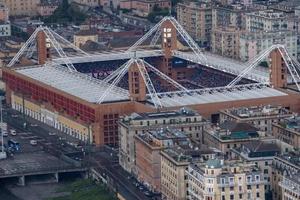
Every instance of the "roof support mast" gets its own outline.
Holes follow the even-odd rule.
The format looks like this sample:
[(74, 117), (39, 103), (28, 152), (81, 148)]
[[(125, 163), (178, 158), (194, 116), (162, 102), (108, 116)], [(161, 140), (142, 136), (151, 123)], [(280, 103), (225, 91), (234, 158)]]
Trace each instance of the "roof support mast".
[[(278, 50), (288, 70), (298, 90), (300, 91), (300, 84), (299, 86), (300, 81), (300, 77), (296, 69), (296, 66), (300, 68), (300, 66), (298, 66), (298, 62), (295, 62), (289, 54), (284, 45), (279, 44), (273, 45), (267, 49), (262, 52), (257, 56), (255, 58), (248, 62), (248, 67), (247, 67), (232, 81), (225, 87), (229, 88), (234, 86), (243, 78), (254, 68), (270, 55), (270, 53), (274, 51), (274, 50)], [(268, 84), (272, 84), (270, 82), (270, 80)]]

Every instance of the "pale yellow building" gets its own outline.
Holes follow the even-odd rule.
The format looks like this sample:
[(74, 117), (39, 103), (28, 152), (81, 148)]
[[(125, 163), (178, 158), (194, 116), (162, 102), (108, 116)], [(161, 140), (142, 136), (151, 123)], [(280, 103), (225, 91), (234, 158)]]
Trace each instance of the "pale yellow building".
[(227, 57), (237, 59), (239, 59), (239, 53), (240, 51), (239, 46), (239, 42), (241, 31), (235, 27), (231, 26), (232, 27), (217, 27), (212, 30), (211, 40), (211, 44), (212, 52)]
[(181, 131), (186, 133), (188, 137), (192, 139), (201, 143), (203, 136), (203, 127), (209, 123), (208, 121), (203, 118), (200, 114), (192, 110), (185, 108), (180, 108), (182, 109), (171, 111), (159, 112), (137, 113), (132, 113), (131, 115), (125, 116), (119, 121), (119, 137), (120, 141), (119, 146), (119, 163), (122, 167), (122, 168), (131, 173), (133, 172), (133, 168), (135, 164), (135, 147), (134, 136), (145, 131), (150, 130), (157, 130), (162, 128), (166, 128), (177, 129)]
[(98, 35), (96, 31), (90, 30), (81, 30), (75, 34), (74, 35), (74, 45), (80, 48), (88, 41), (98, 42)]
[(92, 131), (91, 133), (91, 129), (87, 124), (86, 126), (81, 123), (78, 123), (73, 119), (68, 118), (57, 112), (53, 112), (49, 110), (46, 106), (35, 103), (22, 98), (22, 95), (18, 95), (12, 94), (11, 102), (12, 106), (12, 108), (23, 113), (28, 116), (42, 122), (59, 130), (69, 135), (82, 141), (86, 141), (90, 140), (91, 143), (92, 136), (91, 138)]
[(265, 200), (265, 192), (264, 188), (265, 182), (263, 178), (262, 173), (253, 165), (244, 164), (241, 162), (228, 162), (218, 159), (212, 159), (202, 163), (197, 164), (193, 164), (189, 165), (186, 171), (187, 177), (187, 188), (188, 194), (187, 199), (194, 200)]
[(295, 113), (294, 113), (287, 109), (281, 106), (271, 105), (267, 106), (259, 106), (245, 107), (233, 108), (222, 110), (218, 113), (220, 113), (220, 123), (222, 123), (226, 121), (230, 121), (243, 122), (250, 123), (261, 131), (265, 131), (266, 133), (271, 134), (272, 132), (272, 123), (278, 123), (286, 118), (292, 117)]
[(75, 2), (79, 4), (84, 5), (91, 7), (96, 7), (100, 5), (99, 1), (101, 0), (69, 0), (69, 2)]
[(176, 147), (169, 149), (167, 149), (161, 152), (161, 187), (162, 199), (167, 200), (187, 200), (187, 193), (188, 189), (187, 186), (188, 180), (186, 174), (186, 170), (191, 162), (198, 163), (211, 159), (215, 157), (215, 153), (208, 149), (200, 150), (196, 148), (193, 149), (189, 147), (186, 148), (182, 147)]
[[(288, 181), (285, 176), (287, 175), (296, 174), (300, 173), (300, 162), (299, 158), (300, 154), (299, 152), (295, 152), (291, 153), (275, 156), (272, 163), (272, 176), (271, 180), (272, 198), (274, 200), (291, 200), (287, 198), (288, 191), (290, 191), (289, 186)], [(288, 189), (286, 193), (285, 194), (285, 189)], [(299, 195), (298, 198), (299, 200)], [(293, 200), (295, 199), (290, 199)]]
[(34, 16), (38, 15), (38, 5), (42, 2), (39, 0), (0, 0), (0, 2), (4, 3), (7, 6), (9, 10), (9, 15), (12, 16)]
[(284, 176), (282, 181), (279, 184), (282, 189), (282, 200), (299, 200), (300, 198), (300, 175), (299, 173), (297, 174), (292, 174)]
[(194, 39), (199, 42), (203, 45), (205, 46), (209, 44), (210, 42), (211, 31), (212, 23), (212, 13), (210, 4), (204, 3), (185, 1), (187, 2), (179, 3), (177, 6), (177, 20)]

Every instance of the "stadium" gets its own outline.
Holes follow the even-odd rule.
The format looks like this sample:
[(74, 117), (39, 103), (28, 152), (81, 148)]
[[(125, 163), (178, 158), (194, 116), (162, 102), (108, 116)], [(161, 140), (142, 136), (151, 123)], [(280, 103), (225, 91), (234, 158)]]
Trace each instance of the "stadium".
[[(6, 101), (13, 108), (81, 140), (99, 145), (107, 144), (118, 145), (118, 120), (123, 115), (138, 112), (173, 110), (182, 107), (190, 107), (205, 116), (215, 120), (218, 110), (233, 107), (278, 104), (295, 111), (299, 111), (300, 96), (298, 83), (300, 78), (298, 72), (299, 63), (290, 57), (283, 45), (273, 45), (245, 64), (203, 52), (177, 21), (171, 17), (165, 17), (139, 40), (125, 51), (118, 51), (104, 52), (91, 55), (76, 47), (47, 27), (38, 27), (19, 52), (2, 72), (2, 77), (6, 84)], [(259, 63), (265, 59), (270, 60), (268, 69), (259, 68)]]

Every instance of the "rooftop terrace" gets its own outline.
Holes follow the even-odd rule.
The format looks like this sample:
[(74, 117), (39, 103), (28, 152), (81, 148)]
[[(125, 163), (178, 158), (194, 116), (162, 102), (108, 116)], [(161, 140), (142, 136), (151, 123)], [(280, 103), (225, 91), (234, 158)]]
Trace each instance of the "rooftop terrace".
[(173, 129), (164, 128), (156, 130), (148, 131), (147, 132), (138, 134), (138, 138), (142, 139), (141, 140), (154, 147), (154, 146), (165, 147), (170, 147), (176, 145), (174, 144), (188, 145), (190, 141), (188, 140), (187, 135), (183, 132), (176, 129)]
[(238, 118), (258, 118), (262, 117), (279, 116), (285, 115), (290, 116), (292, 116), (293, 113), (290, 111), (280, 106), (276, 106), (271, 105), (267, 106), (260, 106), (246, 107), (234, 108), (223, 110), (222, 112), (232, 115)]
[(299, 132), (300, 135), (300, 117), (298, 116), (294, 116), (292, 117), (283, 119), (280, 123), (279, 121), (279, 125), (286, 129), (296, 131), (294, 132)]

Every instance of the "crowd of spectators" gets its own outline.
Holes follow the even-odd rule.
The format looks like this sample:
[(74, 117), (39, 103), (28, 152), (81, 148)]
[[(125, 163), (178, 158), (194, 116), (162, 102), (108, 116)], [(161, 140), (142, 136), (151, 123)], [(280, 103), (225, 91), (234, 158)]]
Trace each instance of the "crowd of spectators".
[[(216, 87), (220, 87), (228, 85), (235, 77), (229, 74), (201, 66), (198, 66), (194, 68), (195, 71), (192, 76), (180, 81), (180, 84), (189, 89), (195, 89)], [(84, 73), (89, 74), (95, 78), (103, 80), (105, 78), (109, 75), (115, 70), (127, 61), (125, 60), (118, 60), (116, 61), (96, 62), (75, 64), (76, 69), (80, 72)], [(155, 88), (156, 92), (162, 92), (173, 91), (176, 89), (160, 78), (155, 74), (149, 70), (149, 75)], [(126, 74), (117, 85), (122, 88), (128, 89), (128, 74)], [(243, 79), (237, 84), (242, 84), (251, 83), (251, 81)], [(151, 63), (152, 60), (146, 60)]]
[[(189, 82), (194, 85), (196, 84), (198, 87), (202, 88), (221, 87), (228, 85), (235, 77), (235, 76), (219, 71), (212, 69), (200, 66), (199, 65), (196, 69), (195, 67), (195, 72), (192, 76)], [(251, 83), (251, 81), (246, 79), (242, 79), (238, 84), (244, 84)]]

